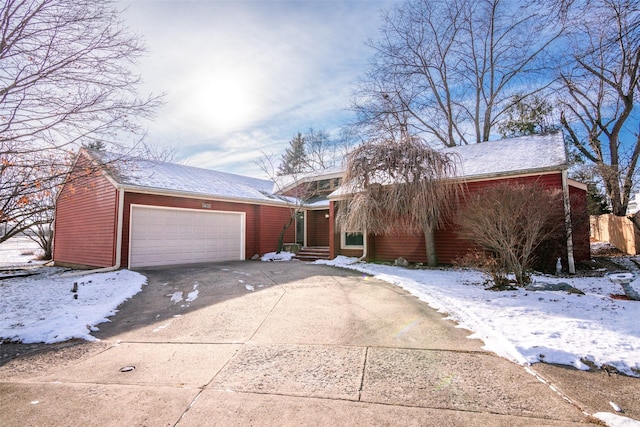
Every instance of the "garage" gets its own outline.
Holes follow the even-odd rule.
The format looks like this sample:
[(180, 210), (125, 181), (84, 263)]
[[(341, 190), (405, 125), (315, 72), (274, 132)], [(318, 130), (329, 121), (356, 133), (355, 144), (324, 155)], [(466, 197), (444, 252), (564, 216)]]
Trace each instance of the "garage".
[(241, 212), (231, 212), (135, 205), (131, 205), (129, 267), (142, 267), (236, 260), (244, 260), (245, 222), (245, 214)]

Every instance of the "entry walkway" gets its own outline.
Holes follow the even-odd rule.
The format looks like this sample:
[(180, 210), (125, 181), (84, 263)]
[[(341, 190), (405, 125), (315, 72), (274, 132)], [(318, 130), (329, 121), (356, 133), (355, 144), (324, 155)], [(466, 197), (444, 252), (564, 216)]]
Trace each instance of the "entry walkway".
[(348, 271), (298, 262), (279, 263), (238, 262), (142, 271), (150, 280), (141, 293), (122, 305), (111, 323), (101, 324), (96, 341), (20, 357), (0, 367), (0, 391), (2, 419), (6, 425), (99, 426), (308, 425), (558, 426), (579, 425), (585, 414), (523, 368), (482, 350), (480, 341), (467, 338), (469, 334), (420, 301), (392, 285)]

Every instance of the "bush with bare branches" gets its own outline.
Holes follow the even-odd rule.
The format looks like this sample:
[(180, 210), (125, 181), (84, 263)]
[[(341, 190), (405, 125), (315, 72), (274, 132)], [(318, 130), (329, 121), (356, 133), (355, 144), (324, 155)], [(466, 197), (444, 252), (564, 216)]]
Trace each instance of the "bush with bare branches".
[(502, 286), (507, 283), (509, 274), (513, 274), (517, 285), (524, 285), (530, 282), (530, 271), (536, 260), (536, 251), (542, 244), (558, 237), (564, 230), (562, 194), (557, 190), (546, 190), (538, 185), (515, 184), (508, 182), (502, 182), (477, 193), (468, 196), (465, 207), (458, 216), (459, 235), (475, 243), (482, 251), (480, 256), (476, 255), (476, 259), (482, 260), (477, 265), (491, 276), (496, 286)]

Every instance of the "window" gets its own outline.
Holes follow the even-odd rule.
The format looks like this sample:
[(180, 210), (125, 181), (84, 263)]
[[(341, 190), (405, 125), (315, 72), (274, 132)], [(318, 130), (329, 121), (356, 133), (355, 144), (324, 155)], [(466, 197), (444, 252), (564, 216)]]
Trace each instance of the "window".
[(362, 232), (343, 232), (341, 236), (341, 247), (348, 249), (362, 249), (364, 246), (364, 236)]

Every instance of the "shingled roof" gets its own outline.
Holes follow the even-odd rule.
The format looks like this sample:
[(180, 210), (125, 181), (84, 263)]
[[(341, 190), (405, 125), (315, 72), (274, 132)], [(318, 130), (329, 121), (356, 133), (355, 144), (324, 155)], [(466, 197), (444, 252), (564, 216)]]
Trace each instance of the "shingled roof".
[[(82, 151), (97, 163), (106, 165), (106, 172), (118, 187), (130, 191), (151, 191), (169, 194), (255, 202), (285, 203), (285, 197), (275, 194), (284, 187), (289, 187), (295, 183), (286, 181), (291, 177), (280, 177), (281, 182), (276, 183), (272, 181), (178, 164), (145, 159), (88, 149)], [(527, 174), (566, 169), (568, 165), (565, 143), (561, 132), (551, 134), (526, 136), (442, 149), (446, 152), (455, 154), (459, 162), (458, 177), (468, 180)], [(326, 171), (312, 172), (302, 175), (302, 181), (315, 180), (324, 176), (339, 176), (340, 168), (333, 168)], [(346, 193), (344, 187), (333, 192), (329, 197), (335, 197)]]
[(86, 154), (97, 163), (104, 165), (105, 171), (118, 187), (130, 191), (158, 192), (170, 195), (191, 195), (195, 197), (202, 197), (231, 200), (278, 203), (285, 203), (284, 197), (272, 194), (273, 185), (272, 181), (178, 164), (145, 159), (102, 151), (83, 149)]
[(458, 176), (467, 179), (530, 173), (538, 173), (546, 171), (567, 169), (568, 163), (565, 142), (561, 132), (542, 135), (532, 135), (486, 142), (443, 149), (443, 151), (456, 154), (460, 161)]

